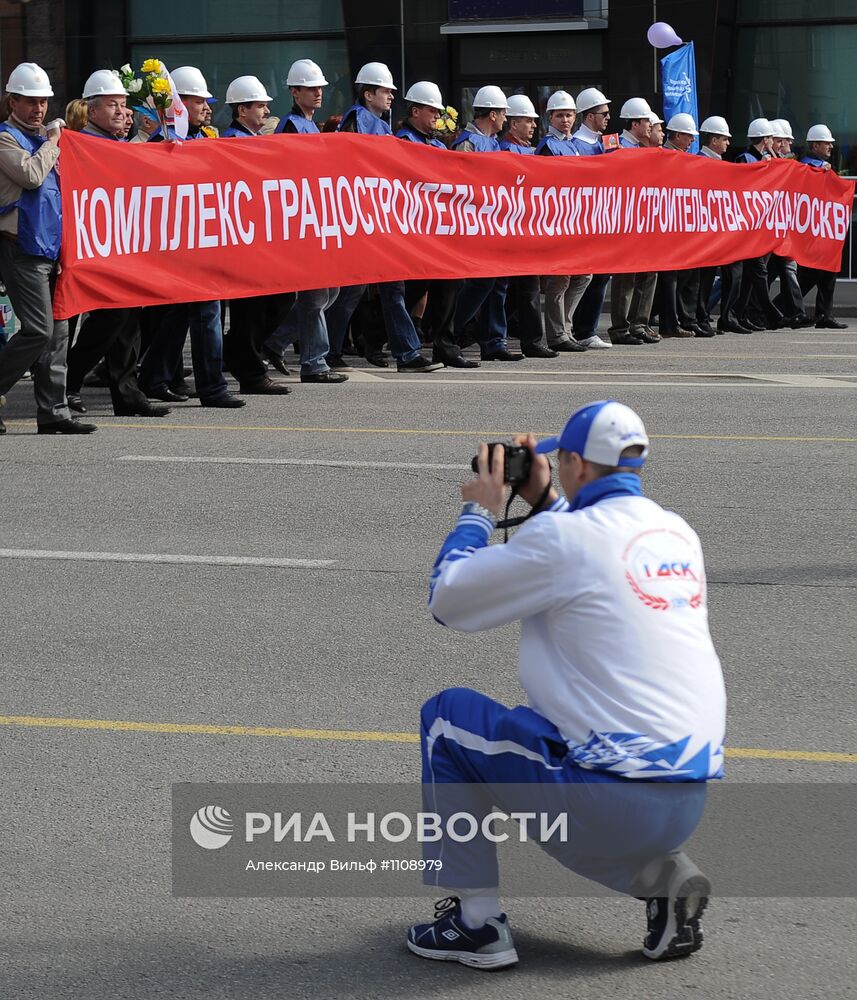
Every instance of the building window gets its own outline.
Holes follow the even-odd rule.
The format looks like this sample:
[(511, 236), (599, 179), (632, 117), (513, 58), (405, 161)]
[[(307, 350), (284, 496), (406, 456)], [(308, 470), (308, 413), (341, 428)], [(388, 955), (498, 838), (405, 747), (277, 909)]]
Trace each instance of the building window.
[(262, 36), (275, 33), (326, 32), (344, 29), (341, 0), (206, 0), (184, 0), (180, 4), (170, 0), (130, 0), (129, 7), (130, 35), (141, 38), (221, 36), (238, 38), (249, 35)]

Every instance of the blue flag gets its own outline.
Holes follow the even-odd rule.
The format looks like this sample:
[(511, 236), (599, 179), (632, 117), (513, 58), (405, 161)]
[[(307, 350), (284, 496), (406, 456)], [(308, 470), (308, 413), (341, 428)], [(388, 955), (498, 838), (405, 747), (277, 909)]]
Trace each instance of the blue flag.
[[(694, 44), (692, 41), (683, 45), (675, 51), (661, 59), (664, 114), (667, 123), (675, 113), (689, 113), (698, 127), (699, 123), (698, 115)], [(699, 147), (696, 139), (690, 151), (697, 152)]]

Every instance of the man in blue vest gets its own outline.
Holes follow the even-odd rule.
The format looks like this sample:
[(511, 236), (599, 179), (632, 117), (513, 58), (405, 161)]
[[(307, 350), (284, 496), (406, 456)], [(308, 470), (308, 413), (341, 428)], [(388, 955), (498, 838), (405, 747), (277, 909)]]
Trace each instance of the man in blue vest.
[[(197, 394), (203, 407), (232, 408), (243, 407), (246, 401), (229, 392), (227, 381), (223, 375), (223, 342), (220, 300), (166, 306), (158, 328), (154, 331), (140, 370), (140, 386), (149, 398), (172, 402), (185, 402), (189, 397), (179, 390), (184, 343), (190, 328), (193, 370)], [(171, 73), (177, 92), (185, 106), (188, 122), (187, 141), (207, 138), (202, 130), (211, 94), (201, 71), (197, 67), (183, 66)], [(150, 137), (149, 142), (162, 142), (164, 138), (159, 128)], [(168, 139), (175, 142), (178, 138), (170, 125)]]
[[(453, 322), (456, 300), (460, 283), (456, 280), (411, 279), (405, 283), (405, 303), (410, 312), (423, 297), (427, 295), (425, 317), (432, 334), (432, 361), (452, 367), (468, 369), (480, 367), (479, 362), (465, 358), (454, 337)], [(421, 146), (430, 146), (447, 152), (447, 148), (436, 136), (436, 126), (445, 107), (439, 87), (431, 81), (418, 81), (411, 86), (405, 96), (407, 116), (395, 134), (397, 138)]]
[[(223, 338), (223, 350), (225, 366), (238, 381), (242, 394), (284, 395), (290, 392), (289, 386), (268, 376), (262, 345), (267, 334), (275, 327), (284, 305), (290, 305), (294, 297), (278, 295), (265, 295), (229, 300), (229, 327)], [(225, 101), (232, 111), (232, 122), (221, 134), (220, 138), (241, 139), (262, 135), (262, 129), (270, 114), (269, 102), (273, 100), (259, 79), (251, 74), (234, 79), (228, 86)]]
[[(548, 358), (558, 357), (558, 351), (545, 345), (541, 305), (541, 278), (537, 275), (512, 276), (508, 280), (505, 308), (507, 323), (507, 334), (518, 337), (521, 343), (521, 351), (525, 357)], [(532, 142), (539, 117), (530, 98), (522, 94), (514, 94), (507, 99), (508, 108), (504, 130), (499, 141), (500, 150), (519, 155), (535, 155), (536, 149)]]
[[(54, 95), (46, 72), (35, 63), (22, 63), (11, 72), (6, 89), (10, 118), (0, 125), (0, 273), (21, 328), (0, 353), (0, 408), (5, 404), (5, 394), (28, 370), (32, 371), (39, 433), (81, 434), (94, 432), (96, 426), (72, 420), (66, 397), (66, 369), (69, 323), (52, 318), (52, 299), (57, 276), (61, 234), (61, 199), (57, 170), (61, 121), (44, 125), (49, 97)], [(0, 418), (0, 434), (6, 431)]]
[[(341, 384), (349, 379), (345, 372), (352, 370), (344, 362), (340, 354), (332, 354), (325, 312), (336, 299), (339, 292), (338, 286), (298, 291), (291, 311), (263, 344), (263, 352), (275, 367), (287, 373), (282, 356), (289, 343), (299, 343), (301, 364), (300, 377), (302, 382), (321, 384)], [(319, 135), (320, 131), (314, 120), (314, 113), (321, 106), (324, 87), (328, 85), (320, 67), (313, 60), (301, 59), (292, 64), (286, 79), (294, 102), (290, 114), (281, 119), (275, 131), (280, 134)]]
[[(578, 95), (576, 103), (578, 116), (581, 123), (571, 140), (579, 155), (584, 156), (604, 154), (603, 136), (610, 122), (609, 99), (596, 88), (587, 88)], [(574, 312), (573, 319), (573, 338), (587, 349), (606, 349), (612, 346), (609, 339), (602, 339), (596, 332), (610, 278), (610, 274), (597, 274), (592, 276)]]
[[(389, 68), (384, 63), (372, 62), (362, 66), (355, 80), (357, 90), (355, 104), (344, 113), (338, 131), (370, 135), (393, 136), (392, 130), (387, 120), (396, 88)], [(423, 374), (441, 370), (445, 366), (440, 362), (430, 362), (420, 351), (421, 343), (405, 301), (405, 283), (401, 281), (378, 283), (377, 288), (390, 349), (397, 361), (397, 371), (401, 373)], [(328, 315), (331, 331), (331, 351), (340, 355), (351, 318), (367, 286), (352, 286), (341, 290)], [(380, 350), (367, 344), (366, 359), (380, 367), (389, 366)]]
[[(645, 343), (652, 344), (660, 341), (660, 335), (652, 330), (649, 323), (657, 282), (657, 273), (614, 274), (611, 284), (611, 325), (609, 331), (610, 340), (614, 344), (638, 346)], [(636, 97), (625, 102), (619, 113), (625, 127), (619, 138), (619, 148), (637, 150), (647, 145), (652, 129), (650, 106), (644, 98)]]
[[(86, 316), (68, 353), (67, 396), (70, 409), (80, 413), (87, 412), (80, 397), (85, 376), (104, 358), (114, 412), (118, 416), (164, 417), (171, 412), (168, 407), (150, 403), (138, 385), (137, 366), (140, 349), (139, 308), (91, 310)], [(83, 96), (88, 108), (88, 121), (80, 134), (111, 142), (124, 142), (127, 123), (126, 93), (120, 78), (113, 70), (101, 69), (91, 74), (84, 85)]]
[[(553, 352), (584, 352), (588, 349), (569, 336), (568, 325), (575, 310), (593, 277), (589, 274), (579, 275), (544, 275), (541, 282), (544, 293), (544, 322), (548, 347)], [(557, 91), (551, 95), (547, 103), (548, 130), (536, 147), (536, 156), (569, 156), (576, 157), (580, 155), (571, 138), (572, 131), (576, 118), (576, 104), (573, 97), (565, 91)]]
[[(771, 254), (743, 261), (742, 288), (737, 310), (741, 324), (752, 331), (775, 330), (784, 325), (784, 316), (770, 299), (768, 280), (768, 264)], [(752, 164), (773, 159), (774, 129), (770, 121), (764, 118), (756, 118), (749, 124), (747, 134), (749, 142), (745, 150), (737, 156), (735, 162), (741, 164)]]
[[(474, 337), (465, 330), (478, 313), (480, 315), (474, 332), (479, 341), (482, 361), (523, 361), (523, 354), (509, 351), (507, 341), (506, 300), (508, 277), (485, 278), (468, 278), (464, 280), (456, 306), (454, 322), (457, 342), (463, 347), (471, 343)], [(500, 146), (497, 137), (503, 128), (508, 108), (506, 97), (501, 88), (494, 86), (484, 86), (474, 95), (472, 119), (454, 140), (452, 149), (463, 152), (499, 152)]]
[[(806, 295), (813, 287), (817, 288), (815, 311), (815, 328), (820, 329), (846, 329), (847, 325), (836, 320), (832, 315), (833, 303), (837, 276), (835, 272), (824, 271), (799, 265), (797, 275), (802, 297)], [(830, 161), (835, 140), (829, 127), (824, 124), (816, 124), (809, 128), (806, 139), (807, 145), (806, 155), (799, 161), (804, 164), (825, 171), (833, 169)]]

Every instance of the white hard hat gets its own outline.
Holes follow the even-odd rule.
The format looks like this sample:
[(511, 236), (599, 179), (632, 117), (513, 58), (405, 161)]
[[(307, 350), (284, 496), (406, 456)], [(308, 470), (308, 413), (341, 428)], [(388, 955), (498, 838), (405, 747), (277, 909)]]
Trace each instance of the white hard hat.
[(378, 62), (370, 62), (361, 67), (355, 79), (355, 83), (359, 85), (376, 86), (384, 87), (391, 90), (398, 89), (394, 86), (393, 77), (390, 70), (385, 64)]
[(611, 102), (604, 94), (595, 88), (587, 88), (580, 93), (577, 98), (577, 110), (582, 113), (588, 111), (597, 106), (610, 104)]
[(500, 87), (491, 85), (482, 87), (478, 90), (473, 100), (473, 107), (476, 108), (492, 110), (508, 110), (508, 103), (504, 93)]
[(125, 88), (119, 76), (113, 70), (103, 69), (96, 71), (90, 75), (85, 84), (82, 95), (83, 100), (101, 96), (126, 96)]
[(208, 90), (206, 81), (199, 69), (191, 66), (185, 66), (175, 69), (171, 74), (177, 93), (181, 96), (194, 96), (208, 99), (213, 96)]
[(699, 128), (701, 133), (724, 136), (728, 138), (732, 138), (728, 124), (724, 118), (719, 116), (710, 116), (702, 122)]
[(570, 94), (564, 91), (557, 91), (551, 95), (547, 103), (546, 109), (548, 113), (559, 110), (565, 110), (576, 111), (577, 109), (574, 99)]
[(404, 100), (411, 103), (428, 106), (440, 111), (445, 111), (445, 107), (440, 89), (435, 83), (427, 81), (420, 81), (415, 83), (410, 87), (405, 95)]
[(771, 120), (772, 126), (780, 128), (781, 132), (779, 137), (788, 139), (794, 142), (794, 137), (792, 133), (792, 129), (788, 120), (782, 119)]
[(47, 74), (41, 67), (34, 63), (21, 63), (11, 71), (6, 87), (6, 93), (30, 97), (52, 97), (54, 94)]
[(687, 113), (677, 113), (671, 117), (666, 126), (668, 131), (696, 136), (699, 134), (696, 127), (693, 117)]
[(779, 120), (769, 120), (773, 131), (773, 137), (777, 139), (784, 139), (788, 138), (783, 126)]
[(774, 130), (770, 121), (764, 118), (757, 118), (752, 121), (748, 127), (747, 134), (748, 138), (762, 138), (774, 136)]
[(653, 126), (659, 124), (664, 124), (664, 120), (658, 116), (654, 111), (649, 114), (649, 121)]
[(807, 133), (806, 142), (818, 141), (825, 142), (836, 142), (828, 126), (823, 124), (817, 124), (810, 127)]
[(645, 99), (637, 97), (627, 100), (623, 105), (620, 112), (620, 118), (626, 120), (649, 119), (652, 111), (648, 103)]
[(232, 105), (246, 103), (273, 101), (273, 98), (267, 92), (265, 87), (257, 77), (250, 75), (238, 77), (230, 83), (226, 92), (225, 103)]
[(287, 87), (297, 86), (308, 87), (327, 86), (328, 84), (319, 65), (310, 59), (299, 59), (291, 65), (287, 79)]
[(538, 119), (539, 115), (536, 111), (530, 98), (525, 95), (520, 94), (516, 94), (509, 97), (507, 102), (508, 108), (508, 115), (511, 117), (526, 117)]

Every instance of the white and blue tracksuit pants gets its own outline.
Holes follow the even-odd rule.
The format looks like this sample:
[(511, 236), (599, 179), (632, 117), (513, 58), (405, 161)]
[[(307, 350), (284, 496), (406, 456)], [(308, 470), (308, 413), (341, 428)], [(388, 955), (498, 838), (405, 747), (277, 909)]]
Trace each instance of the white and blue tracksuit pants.
[[(471, 689), (447, 689), (427, 700), (421, 711), (421, 739), (423, 778), (423, 809), (440, 814), (444, 830), (446, 818), (462, 810), (480, 819), (494, 810), (567, 814), (568, 839), (564, 844), (553, 840), (538, 845), (571, 871), (620, 892), (639, 894), (637, 877), (654, 859), (675, 856), (696, 827), (705, 807), (706, 783), (638, 782), (599, 771), (585, 769), (568, 762), (566, 742), (553, 724), (528, 707), (509, 708)], [(426, 871), (425, 883), (460, 890), (492, 889), (500, 885), (495, 842), (480, 836), (464, 843), (447, 838), (423, 844), (424, 858), (443, 861), (441, 871)]]

